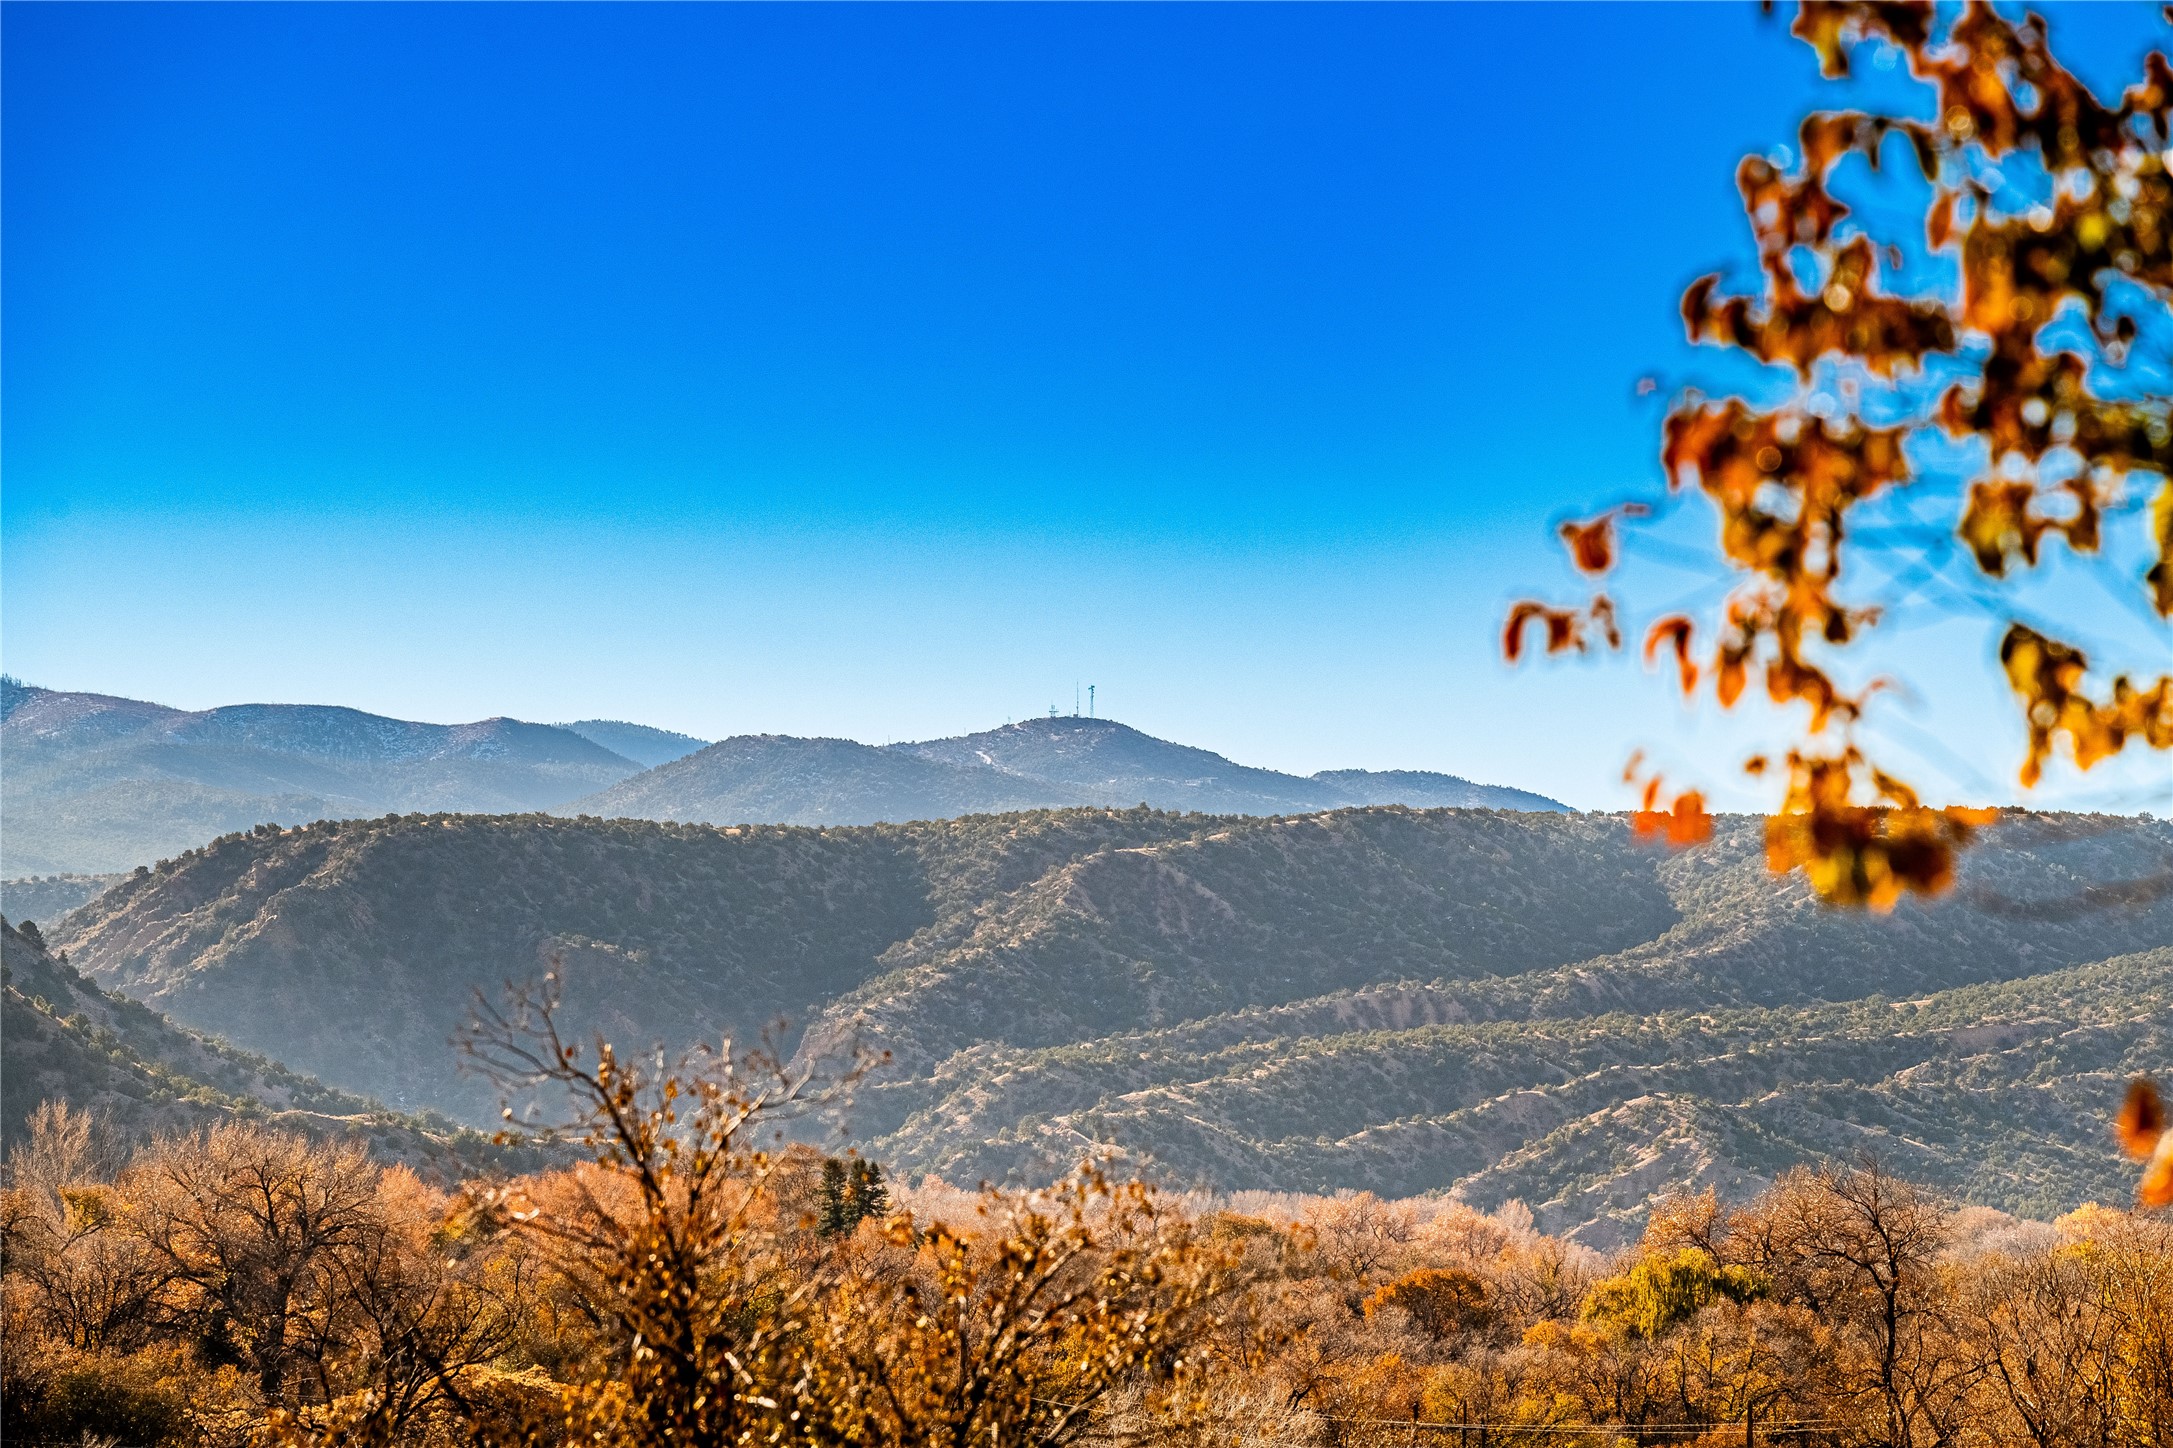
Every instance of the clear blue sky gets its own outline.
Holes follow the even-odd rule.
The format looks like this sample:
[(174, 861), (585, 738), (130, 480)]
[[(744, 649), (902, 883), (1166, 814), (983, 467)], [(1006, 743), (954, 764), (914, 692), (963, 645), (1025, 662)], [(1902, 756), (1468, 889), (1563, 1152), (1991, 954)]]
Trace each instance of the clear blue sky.
[[(1504, 671), (1493, 651), (1505, 599), (1569, 586), (1547, 526), (1567, 510), (1654, 482), (1658, 411), (1634, 381), (1721, 373), (1681, 343), (1676, 298), (1695, 273), (1750, 256), (1731, 176), (1740, 154), (1786, 141), (1807, 105), (1837, 103), (1806, 50), (1751, 7), (11, 5), (4, 25), (4, 451), (0, 663), (28, 681), (204, 706), (249, 700), (345, 703), (411, 718), (622, 716), (713, 737), (756, 729), (885, 740), (952, 733), (1042, 711), (1092, 681), (1110, 715), (1265, 766), (1433, 767), (1611, 807), (1632, 746), (1721, 781), (1746, 726), (1694, 722), (1638, 667)], [(1919, 628), (1899, 656), (1957, 702), (1911, 707), (1955, 793), (2004, 791), (2017, 736), (1984, 662), (1983, 624)], [(2056, 8), (2056, 37), (2091, 79), (2110, 86), (2161, 33), (2155, 6)], [(2162, 784), (2162, 768), (2088, 780), (2085, 798)], [(1648, 607), (1696, 581), (1655, 566), (1635, 580)]]

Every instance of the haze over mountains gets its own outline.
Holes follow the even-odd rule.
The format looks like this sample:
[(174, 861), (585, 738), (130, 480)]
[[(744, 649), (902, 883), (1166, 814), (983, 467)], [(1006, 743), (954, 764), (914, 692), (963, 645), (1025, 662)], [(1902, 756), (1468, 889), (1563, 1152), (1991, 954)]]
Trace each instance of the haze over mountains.
[(568, 730), (500, 718), (459, 725), (418, 724), (333, 706), (251, 704), (192, 712), (104, 695), (52, 691), (8, 681), (0, 689), (0, 810), (7, 826), (0, 847), (0, 875), (120, 871), (262, 822), (292, 822), (430, 808), (490, 812), (536, 811), (623, 778), (640, 766)]
[(383, 1158), (456, 1177), (461, 1171), (508, 1164), (515, 1155), (492, 1145), (486, 1136), (444, 1120), (404, 1116), (218, 1041), (183, 1029), (138, 1002), (102, 991), (47, 948), (43, 939), (0, 921), (0, 1039), (6, 1042), (6, 1071), (0, 1074), (0, 1149), (12, 1148), (32, 1111), (44, 1100), (60, 1100), (96, 1114), (124, 1139), (135, 1141), (233, 1118), (268, 1120), (312, 1135), (355, 1139)]
[(413, 723), (334, 706), (250, 704), (194, 712), (105, 695), (46, 690), (9, 679), (0, 684), (1, 877), (124, 871), (254, 825), (413, 812), (602, 814), (711, 823), (873, 823), (1063, 805), (1146, 802), (1162, 808), (1274, 814), (1379, 802), (1561, 809), (1543, 797), (1433, 774), (1341, 772), (1309, 780), (1243, 766), (1103, 720), (1043, 719), (959, 739), (876, 748), (847, 741), (755, 734), (708, 745), (694, 737), (623, 721), (589, 720), (554, 726), (497, 718), (460, 725)]
[(1757, 820), (1724, 819), (1712, 845), (1675, 856), (1636, 842), (1621, 816), (1581, 815), (1529, 794), (1416, 771), (1277, 774), (1094, 718), (1035, 719), (959, 738), (883, 746), (762, 734), (703, 743), (626, 721), (426, 725), (328, 707), (250, 705), (196, 712), (6, 684), (5, 855), (9, 919), (41, 918), (56, 952), (8, 932), (6, 1115), (54, 1091), (107, 1106), (140, 1130), (268, 1110), (415, 1161), (474, 1139), (369, 1104), (487, 1125), (499, 1101), (458, 1069), (449, 1042), (477, 992), (558, 969), (569, 1023), (631, 1045), (751, 1038), (780, 1019), (802, 1065), (887, 1051), (847, 1122), (863, 1149), (910, 1176), (1037, 1182), (1095, 1151), (1181, 1186), (1454, 1193), (1484, 1208), (1523, 1198), (1548, 1228), (1619, 1241), (1657, 1193), (1702, 1185), (1747, 1192), (1796, 1162), (1872, 1147), (1910, 1175), (1987, 1205), (2042, 1214), (2125, 1191), (2126, 1172), (2103, 1129), (2125, 1077), (2173, 1057), (2173, 895), (2137, 884), (2173, 877), (2173, 825), (2144, 818), (2012, 815), (1969, 855), (1955, 893), (1881, 918), (1830, 910), (1762, 866)]
[(689, 735), (620, 720), (585, 720), (557, 725), (646, 768), (653, 768), (702, 749), (708, 742)]
[(560, 813), (721, 824), (751, 822), (855, 825), (1073, 805), (1149, 805), (1158, 809), (1225, 814), (1288, 814), (1380, 803), (1559, 811), (1565, 806), (1537, 794), (1426, 772), (1335, 771), (1307, 778), (1239, 765), (1210, 751), (1169, 743), (1112, 720), (1056, 715), (957, 738), (874, 747), (843, 740), (758, 735), (725, 740), (565, 806)]
[(1830, 910), (1762, 867), (1757, 820), (1726, 819), (1713, 845), (1674, 856), (1634, 842), (1620, 816), (1358, 808), (1285, 818), (1184, 815), (1132, 808), (1045, 811), (857, 828), (732, 827), (539, 817), (407, 816), (236, 835), (117, 886), (72, 915), (53, 938), (95, 980), (345, 1090), (482, 1123), (498, 1103), (456, 1068), (446, 1043), (471, 997), (560, 962), (568, 1017), (624, 1043), (741, 1039), (782, 1015), (803, 1063), (834, 1059), (854, 1042), (891, 1053), (854, 1110), (862, 1147), (910, 1176), (1035, 1181), (1100, 1148), (1166, 1180), (1236, 1188), (1452, 1190), (1483, 1207), (1522, 1197), (1547, 1225), (1608, 1242), (1629, 1231), (1654, 1192), (1709, 1183), (1741, 1191), (1804, 1159), (1875, 1146), (1904, 1172), (1992, 1206), (2042, 1213), (2126, 1191), (2126, 1171), (2104, 1129), (2128, 1072), (2163, 1067), (2173, 1041), (2173, 897), (2103, 887), (2162, 877), (2173, 860), (2173, 824), (2115, 817), (2016, 816), (1970, 854), (1954, 894), (1883, 918)]

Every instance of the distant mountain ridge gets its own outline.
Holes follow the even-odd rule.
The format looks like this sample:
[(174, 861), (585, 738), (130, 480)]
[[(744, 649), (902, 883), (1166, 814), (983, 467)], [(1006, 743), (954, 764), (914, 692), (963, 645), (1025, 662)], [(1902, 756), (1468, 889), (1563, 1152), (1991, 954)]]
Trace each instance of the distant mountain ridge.
[(1279, 815), (1374, 804), (1560, 811), (1566, 807), (1540, 795), (1416, 771), (1333, 771), (1308, 778), (1238, 764), (1216, 753), (1159, 739), (1112, 720), (1058, 716), (957, 737), (875, 747), (848, 740), (760, 734), (713, 742), (624, 720), (589, 719), (553, 726), (500, 717), (450, 726), (402, 720), (335, 705), (245, 704), (195, 711), (106, 695), (46, 689), (0, 678), (0, 881), (35, 875), (116, 873), (168, 857), (239, 829), (411, 812), (588, 814), (698, 823), (852, 825), (1085, 805), (1138, 806), (1197, 813)]
[(956, 738), (888, 746), (890, 750), (957, 766), (978, 766), (1045, 781), (1073, 792), (1071, 803), (1124, 806), (1146, 803), (1158, 808), (1201, 813), (1248, 814), (1307, 813), (1351, 803), (1332, 787), (1296, 776), (1239, 765), (1212, 751), (1166, 742), (1112, 720), (1059, 717), (1025, 720), (999, 728)]
[(0, 875), (116, 871), (174, 854), (236, 829), (431, 808), (510, 813), (545, 808), (639, 772), (639, 764), (568, 730), (503, 718), (447, 726), (398, 720), (338, 706), (249, 704), (194, 711), (104, 695), (47, 690), (8, 679), (0, 687), (0, 810), (7, 828), (0, 838)]
[(1059, 716), (1030, 719), (966, 736), (882, 746), (774, 735), (735, 736), (562, 807), (559, 813), (717, 824), (857, 825), (1064, 806), (1136, 806), (1190, 813), (1286, 816), (1374, 803), (1565, 812), (1566, 806), (1536, 794), (1422, 772), (1333, 771), (1308, 778), (1239, 764), (1211, 751), (1165, 741), (1113, 720)]
[(1413, 808), (1488, 808), (1540, 811), (1562, 811), (1567, 807), (1542, 795), (1508, 787), (1480, 784), (1455, 775), (1426, 771), (1373, 771), (1349, 769), (1318, 772), (1311, 778), (1335, 789), (1351, 804), (1366, 805), (1399, 804)]

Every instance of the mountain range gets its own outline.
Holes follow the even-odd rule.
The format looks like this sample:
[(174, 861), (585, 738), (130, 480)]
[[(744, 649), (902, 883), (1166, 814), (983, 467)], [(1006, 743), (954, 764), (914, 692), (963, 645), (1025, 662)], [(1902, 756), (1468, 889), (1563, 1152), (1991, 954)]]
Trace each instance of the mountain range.
[(500, 717), (457, 726), (415, 723), (333, 706), (249, 704), (193, 712), (112, 696), (51, 690), (0, 679), (0, 871), (9, 900), (22, 876), (124, 872), (242, 828), (407, 812), (515, 813), (541, 810), (710, 823), (862, 824), (1067, 805), (1146, 802), (1158, 808), (1270, 814), (1385, 802), (1560, 810), (1551, 799), (1438, 774), (1338, 771), (1308, 779), (1238, 765), (1208, 751), (1168, 743), (1111, 721), (1051, 718), (959, 738), (877, 748), (848, 741), (751, 734), (711, 744), (683, 734), (613, 719), (544, 726)]
[(562, 807), (557, 813), (704, 823), (869, 824), (1076, 805), (1145, 806), (1169, 811), (1260, 815), (1297, 814), (1373, 803), (1560, 811), (1564, 805), (1533, 793), (1427, 772), (1341, 770), (1303, 777), (1240, 765), (1209, 751), (1164, 741), (1112, 720), (1055, 715), (956, 738), (874, 747), (845, 740), (763, 735), (729, 738)]
[[(783, 1047), (814, 1069), (862, 1050), (889, 1053), (845, 1122), (867, 1151), (914, 1178), (1043, 1180), (1092, 1150), (1171, 1183), (1233, 1189), (1449, 1191), (1482, 1207), (1522, 1198), (1548, 1227), (1604, 1244), (1630, 1231), (1655, 1192), (1705, 1185), (1745, 1192), (1795, 1162), (1866, 1148), (1964, 1199), (2036, 1215), (2124, 1193), (2127, 1173), (2104, 1128), (2127, 1075), (2173, 1061), (2173, 896), (2107, 886), (2167, 878), (2173, 824), (2137, 818), (2016, 814), (1971, 851), (1954, 892), (1880, 917), (1833, 910), (1764, 866), (1758, 820), (1723, 818), (1710, 845), (1672, 855), (1636, 840), (1623, 816), (1373, 806), (1280, 816), (1180, 813), (1135, 807), (1040, 810), (858, 827), (714, 826), (589, 817), (413, 815), (237, 833), (122, 881), (66, 918), (52, 938), (99, 985), (354, 1094), (481, 1124), (500, 1103), (457, 1069), (447, 1042), (474, 997), (557, 966), (568, 1020), (624, 1043), (748, 1040), (784, 1017)], [(1094, 735), (1073, 733), (1081, 782), (1119, 778)], [(957, 751), (913, 747), (883, 757), (954, 769)]]
[(501, 718), (460, 725), (414, 723), (333, 706), (252, 704), (192, 711), (98, 694), (64, 693), (10, 681), (0, 684), (0, 813), (7, 827), (0, 841), (0, 875), (120, 871), (257, 824), (435, 808), (496, 812), (542, 809), (636, 773), (640, 766), (572, 731)]

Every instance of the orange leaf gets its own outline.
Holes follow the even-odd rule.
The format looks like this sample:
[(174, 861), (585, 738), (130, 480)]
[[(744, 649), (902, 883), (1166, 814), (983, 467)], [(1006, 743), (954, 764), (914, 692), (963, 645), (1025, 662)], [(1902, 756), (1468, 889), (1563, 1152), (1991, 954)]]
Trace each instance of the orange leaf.
[(1605, 638), (1610, 648), (1619, 650), (1623, 644), (1613, 601), (1606, 593), (1595, 597), (1589, 609), (1589, 617)]
[(2173, 1133), (2161, 1138), (2160, 1148), (2146, 1170), (2138, 1188), (2138, 1204), (2146, 1210), (2159, 1210), (2173, 1205)]
[(2143, 1078), (2138, 1078), (2131, 1083), (2115, 1122), (2115, 1133), (2124, 1151), (2135, 1159), (2148, 1159), (2157, 1148), (2166, 1131), (2165, 1109), (2153, 1083)]
[(1931, 249), (1936, 250), (1944, 247), (1952, 237), (1956, 196), (1954, 192), (1943, 192), (1933, 206), (1927, 220), (1927, 238)]
[(1695, 790), (1686, 791), (1677, 797), (1669, 810), (1654, 809), (1661, 781), (1655, 779), (1648, 784), (1644, 795), (1643, 808), (1633, 813), (1631, 823), (1634, 835), (1641, 839), (1664, 837), (1669, 847), (1678, 849), (1701, 843), (1710, 838), (1712, 830), (1712, 818), (1705, 808), (1702, 794)]
[(1723, 649), (1717, 661), (1716, 693), (1722, 707), (1731, 707), (1741, 695), (1746, 683), (1746, 660), (1744, 655), (1735, 651)]
[(1642, 503), (1625, 503), (1590, 520), (1570, 520), (1560, 525), (1559, 532), (1570, 552), (1573, 563), (1580, 571), (1594, 575), (1605, 573), (1613, 566), (1615, 559), (1614, 525), (1617, 517), (1645, 516), (1650, 511)]
[(1656, 621), (1648, 632), (1643, 649), (1644, 662), (1649, 666), (1653, 665), (1658, 650), (1664, 645), (1671, 647), (1676, 657), (1680, 687), (1686, 695), (1695, 690), (1700, 672), (1691, 657), (1691, 645), (1694, 628), (1692, 621), (1687, 616), (1675, 615)]

